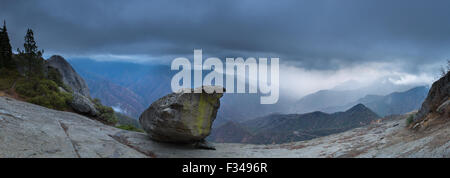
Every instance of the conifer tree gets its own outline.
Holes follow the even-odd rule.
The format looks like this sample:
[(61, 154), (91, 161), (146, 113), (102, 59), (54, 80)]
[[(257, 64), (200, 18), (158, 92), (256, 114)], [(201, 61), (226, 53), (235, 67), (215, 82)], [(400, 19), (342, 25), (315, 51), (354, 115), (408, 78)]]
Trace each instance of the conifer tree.
[(3, 50), (3, 44), (4, 38), (3, 40), (4, 32), (3, 28), (0, 28), (0, 69), (4, 67), (4, 62), (5, 60), (3, 54), (4, 53)]
[(38, 48), (34, 39), (34, 34), (32, 30), (28, 28), (27, 33), (24, 39), (25, 40), (24, 47), (24, 53), (28, 55), (37, 56), (39, 56), (40, 52), (40, 51), (37, 50)]
[(25, 41), (24, 46), (24, 51), (22, 51), (18, 50), (21, 55), (24, 56), (27, 61), (26, 62), (28, 66), (28, 76), (36, 75), (40, 75), (42, 74), (43, 66), (43, 60), (41, 59), (43, 52), (43, 50), (39, 51), (34, 38), (34, 34), (32, 30), (33, 29), (28, 29), (27, 32), (26, 36), (24, 38)]
[(0, 68), (5, 67), (10, 69), (15, 67), (14, 62), (12, 58), (12, 50), (9, 39), (6, 26), (6, 22), (4, 20), (3, 27), (4, 28), (0, 28)]

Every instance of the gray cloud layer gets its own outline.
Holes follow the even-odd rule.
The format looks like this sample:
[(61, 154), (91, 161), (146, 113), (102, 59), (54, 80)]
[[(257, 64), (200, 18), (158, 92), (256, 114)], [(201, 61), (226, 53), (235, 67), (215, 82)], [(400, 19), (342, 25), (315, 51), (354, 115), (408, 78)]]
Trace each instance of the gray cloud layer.
[(423, 64), (441, 61), (448, 57), (450, 46), (450, 1), (444, 0), (423, 1), (415, 0), (345, 0), (289, 1), (285, 0), (275, 1), (254, 0), (246, 1), (210, 1), (206, 0), (186, 1), (147, 1), (80, 0), (74, 1), (48, 0), (33, 1), (25, 0), (2, 0), (0, 7), (0, 17), (7, 20), (14, 47), (20, 47), (27, 26), (36, 30), (38, 43), (45, 50), (72, 55), (98, 55), (105, 54), (128, 55), (147, 55), (164, 60), (171, 60), (166, 56), (175, 56), (192, 55), (192, 48), (203, 48), (205, 54), (217, 56), (250, 55), (254, 56), (267, 55), (280, 56), (284, 62), (310, 68), (326, 69), (368, 62), (396, 62), (405, 65), (406, 70), (415, 70)]

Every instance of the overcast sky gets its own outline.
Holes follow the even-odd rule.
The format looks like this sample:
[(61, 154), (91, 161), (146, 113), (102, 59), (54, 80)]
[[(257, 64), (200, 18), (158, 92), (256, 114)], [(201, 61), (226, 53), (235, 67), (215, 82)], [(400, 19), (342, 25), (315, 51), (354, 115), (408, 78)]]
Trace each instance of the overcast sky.
[(193, 55), (193, 48), (202, 48), (205, 55), (223, 57), (244, 56), (280, 57), (281, 64), (288, 66), (295, 66), (298, 70), (338, 72), (345, 69), (349, 71), (368, 67), (377, 71), (381, 65), (383, 70), (403, 73), (419, 77), (427, 74), (429, 81), (435, 67), (450, 57), (450, 0), (371, 0), (312, 0), (308, 1), (266, 0), (227, 0), (221, 1), (199, 0), (192, 1), (184, 0), (175, 1), (129, 0), (116, 1), (112, 0), (79, 0), (73, 1), (51, 0), (2, 0), (0, 7), (0, 19), (6, 19), (12, 43), (14, 48), (20, 47), (27, 28), (32, 28), (35, 32), (38, 45), (46, 51), (46, 55), (59, 54), (71, 57), (87, 57), (102, 60), (126, 60), (136, 62), (155, 62), (168, 63), (176, 57)]

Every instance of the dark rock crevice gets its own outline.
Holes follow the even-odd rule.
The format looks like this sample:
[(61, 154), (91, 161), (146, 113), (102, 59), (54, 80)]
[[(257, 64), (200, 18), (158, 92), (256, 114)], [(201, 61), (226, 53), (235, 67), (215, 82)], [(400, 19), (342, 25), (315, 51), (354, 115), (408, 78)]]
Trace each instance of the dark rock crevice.
[(72, 145), (73, 149), (76, 154), (78, 158), (82, 158), (81, 157), (78, 151), (77, 144), (74, 140), (72, 140), (68, 132), (68, 127), (64, 124), (62, 122), (58, 121), (60, 125), (67, 137), (70, 141)]
[(136, 150), (136, 151), (145, 155), (150, 158), (155, 158), (157, 157), (156, 154), (150, 151), (141, 149), (140, 148), (133, 145), (125, 138), (119, 136), (117, 136), (121, 134), (119, 133), (116, 135), (107, 135), (116, 141), (132, 149)]

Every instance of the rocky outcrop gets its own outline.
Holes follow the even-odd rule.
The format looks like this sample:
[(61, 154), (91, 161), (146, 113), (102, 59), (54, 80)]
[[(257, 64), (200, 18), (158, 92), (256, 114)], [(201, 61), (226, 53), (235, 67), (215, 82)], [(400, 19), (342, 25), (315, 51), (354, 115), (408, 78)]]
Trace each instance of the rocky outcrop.
[[(186, 89), (191, 91), (189, 92), (184, 91), (179, 93), (173, 93), (163, 97), (155, 102), (145, 111), (141, 115), (139, 120), (143, 128), (148, 134), (151, 139), (164, 142), (187, 143), (191, 143), (203, 141), (210, 133), (213, 121), (215, 120), (220, 104), (220, 99), (223, 95), (223, 93), (213, 93), (217, 87), (209, 86), (204, 86), (204, 88)], [(194, 91), (199, 91), (200, 89), (203, 93), (194, 93)]]
[(78, 93), (88, 98), (90, 98), (89, 88), (83, 79), (72, 67), (64, 58), (58, 55), (54, 55), (47, 60), (45, 65), (56, 69), (59, 71), (62, 77), (63, 81), (64, 84), (68, 86), (72, 89), (74, 93)]
[[(95, 107), (94, 103), (91, 101), (90, 96), (89, 89), (83, 78), (75, 71), (72, 67), (63, 57), (57, 55), (53, 55), (55, 56), (50, 57), (45, 64), (45, 68), (51, 67), (58, 70), (61, 75), (64, 84), (68, 86), (72, 89), (73, 95), (73, 100), (69, 103), (73, 110), (78, 113), (87, 115), (92, 116), (98, 116), (99, 114), (98, 110)], [(68, 92), (61, 88), (59, 91)]]
[(438, 107), (436, 111), (440, 114), (445, 115), (448, 117), (450, 114), (450, 99), (447, 100), (447, 101), (443, 103)]
[(427, 114), (435, 112), (439, 112), (437, 108), (440, 108), (441, 112), (443, 112), (445, 108), (449, 108), (447, 104), (444, 109), (444, 107), (440, 107), (442, 105), (450, 99), (449, 97), (450, 93), (450, 72), (448, 72), (448, 73), (437, 81), (433, 83), (433, 84), (429, 92), (427, 97), (423, 103), (421, 108), (416, 115), (414, 119), (416, 122), (421, 120), (424, 119)]
[(73, 93), (73, 98), (70, 103), (70, 105), (74, 111), (75, 111), (78, 113), (84, 114), (92, 116), (97, 116), (99, 115), (99, 111), (95, 108), (95, 106), (90, 100), (90, 99), (78, 93)]

